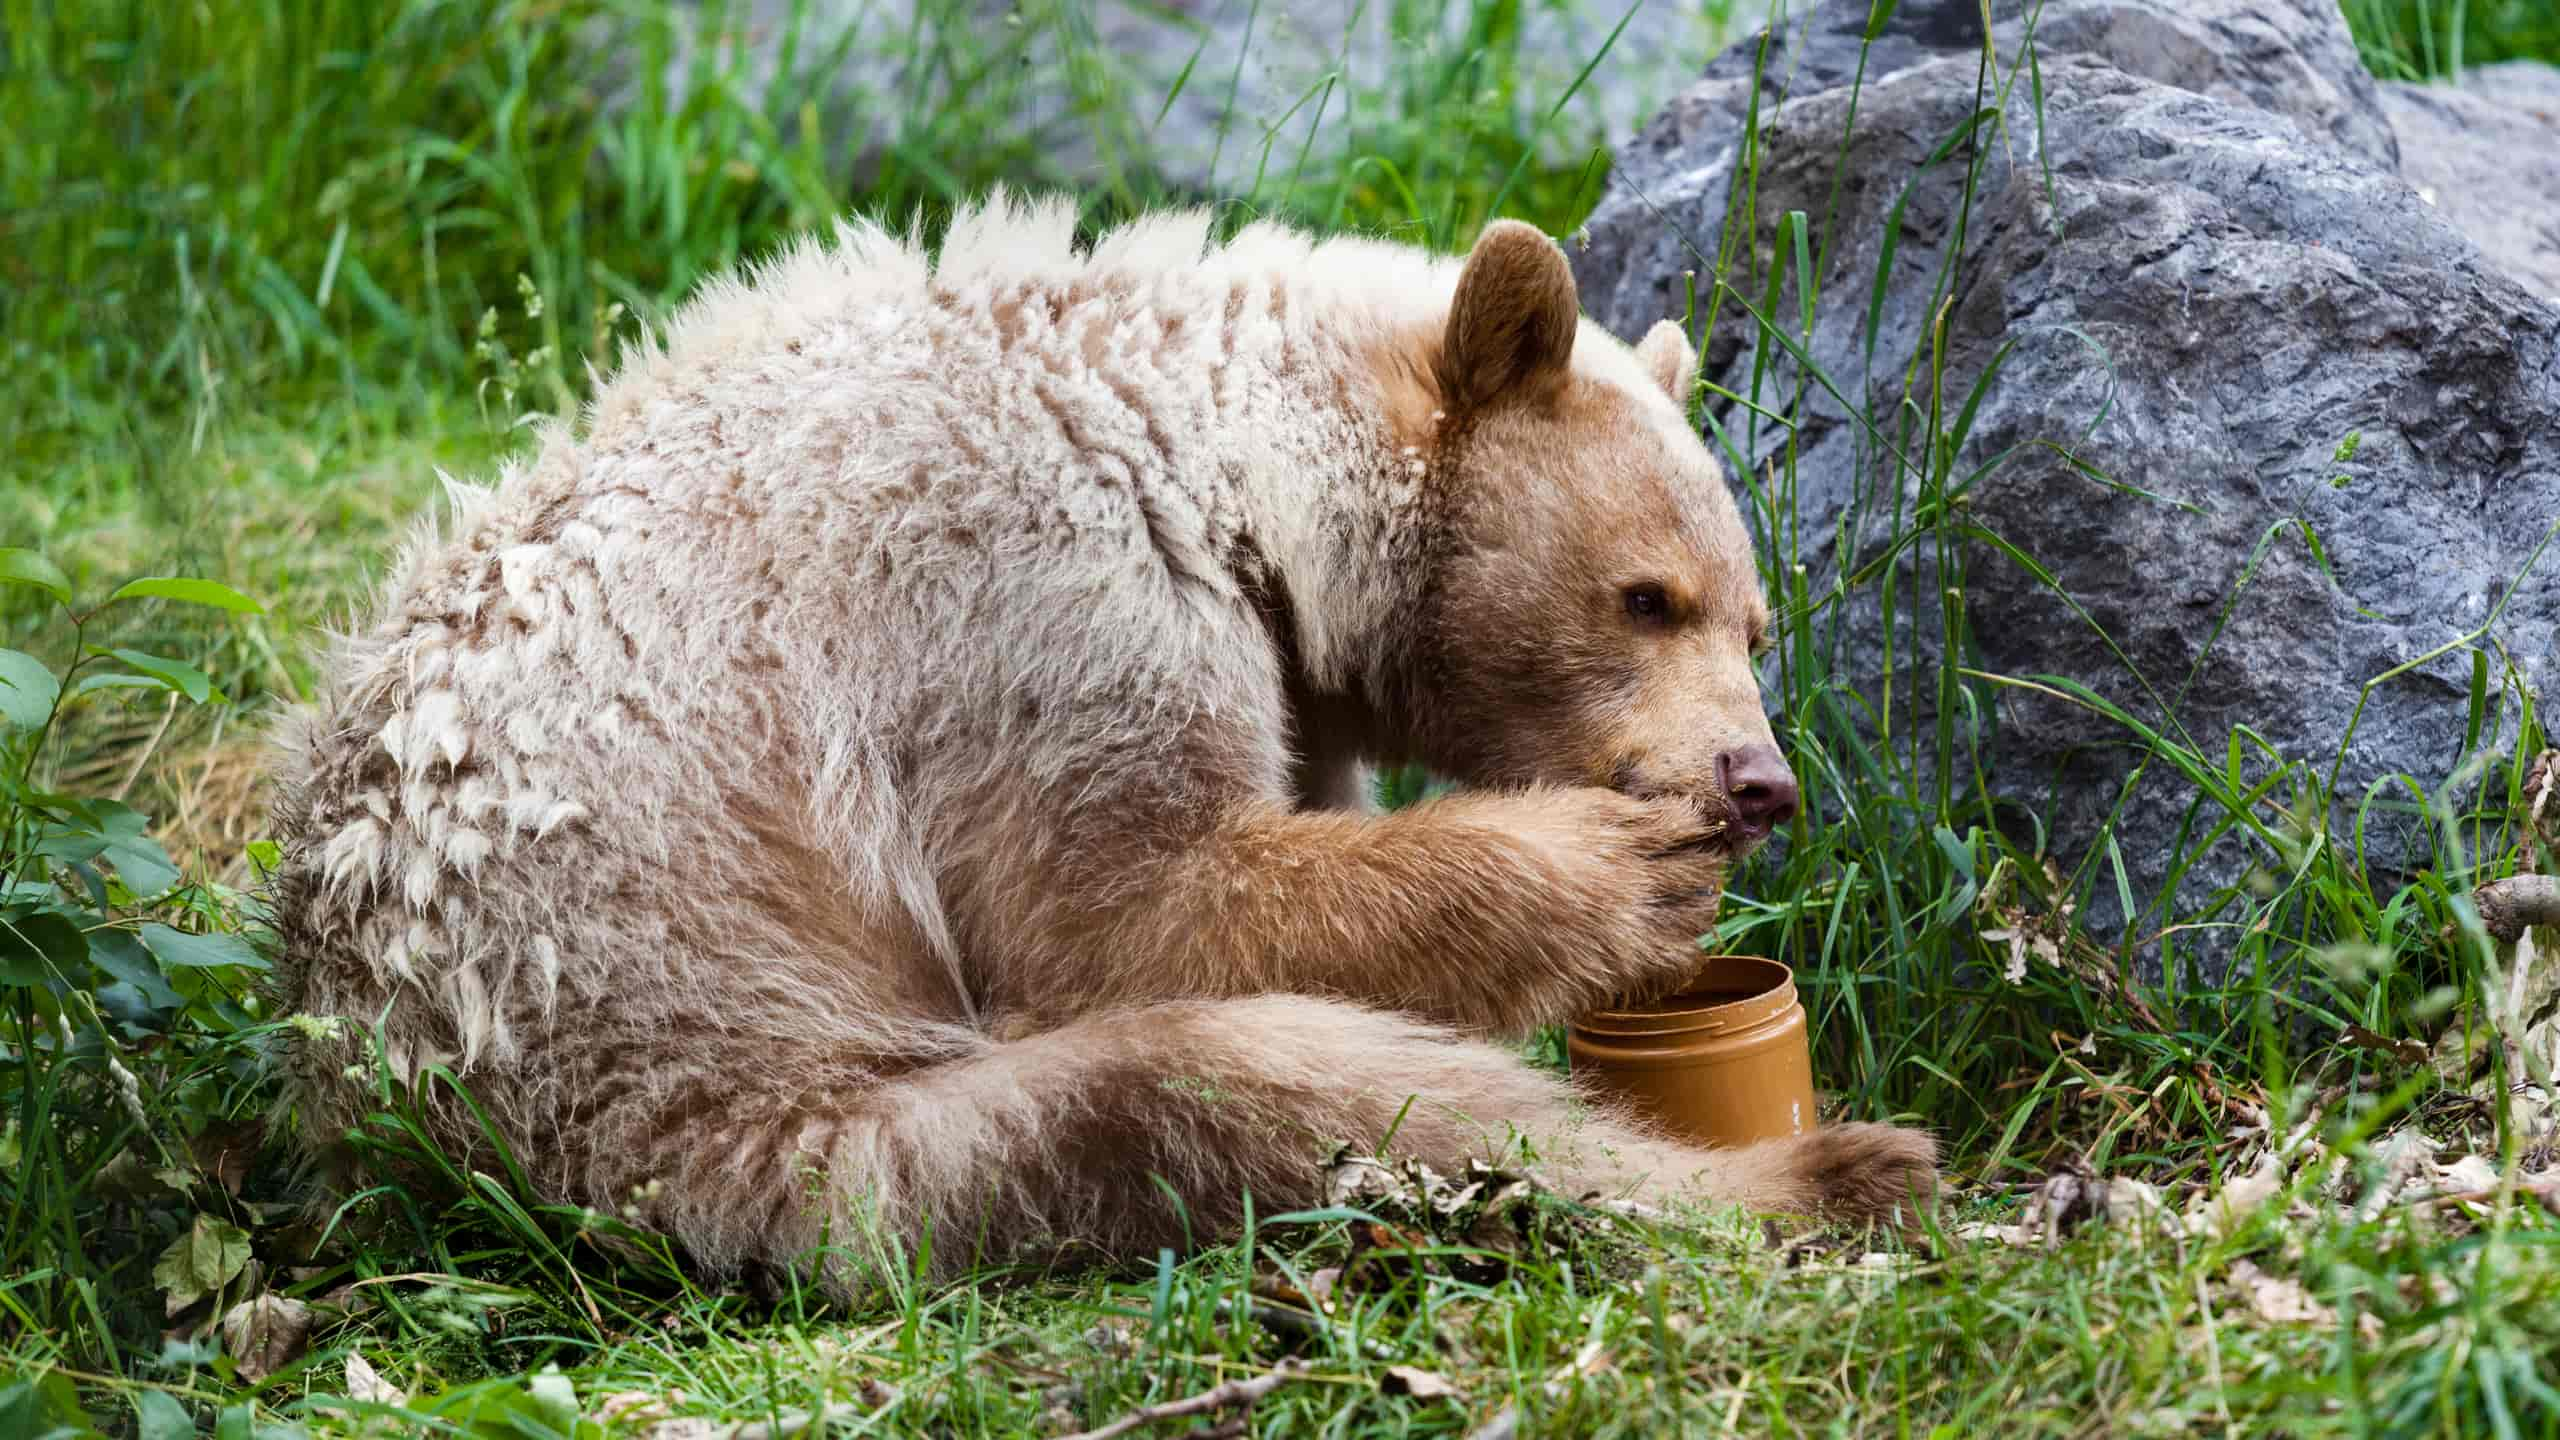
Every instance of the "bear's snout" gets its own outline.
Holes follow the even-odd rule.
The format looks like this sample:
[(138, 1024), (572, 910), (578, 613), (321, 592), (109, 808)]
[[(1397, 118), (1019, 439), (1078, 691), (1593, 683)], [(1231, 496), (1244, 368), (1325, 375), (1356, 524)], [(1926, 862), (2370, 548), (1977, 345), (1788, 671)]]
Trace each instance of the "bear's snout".
[(1764, 742), (1721, 753), (1716, 760), (1717, 781), (1738, 829), (1750, 840), (1758, 841), (1796, 816), (1800, 790), (1790, 767), (1776, 746)]

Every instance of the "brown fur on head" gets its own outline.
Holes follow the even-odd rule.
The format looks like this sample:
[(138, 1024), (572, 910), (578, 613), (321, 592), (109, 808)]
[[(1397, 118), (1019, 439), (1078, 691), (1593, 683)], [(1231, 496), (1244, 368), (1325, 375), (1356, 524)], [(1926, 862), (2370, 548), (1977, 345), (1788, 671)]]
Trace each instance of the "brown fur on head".
[(1430, 369), (1442, 400), (1429, 463), (1447, 513), (1446, 549), (1434, 559), (1417, 628), (1416, 730), (1426, 763), (1471, 783), (1589, 785), (1694, 798), (1714, 816), (1728, 810), (1718, 758), (1774, 744), (1753, 666), (1770, 624), (1747, 535), (1717, 464), (1684, 415), (1698, 360), (1677, 324), (1660, 322), (1633, 351), (1581, 320), (1574, 282), (1561, 249), (1530, 225), (1500, 221), (1485, 232), (1466, 262)]

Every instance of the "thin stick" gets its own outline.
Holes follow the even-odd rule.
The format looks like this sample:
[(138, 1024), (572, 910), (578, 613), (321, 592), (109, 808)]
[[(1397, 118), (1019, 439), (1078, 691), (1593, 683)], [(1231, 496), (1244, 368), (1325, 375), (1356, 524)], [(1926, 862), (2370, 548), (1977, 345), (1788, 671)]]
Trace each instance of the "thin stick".
[(178, 695), (174, 692), (168, 694), (163, 716), (150, 738), (141, 748), (123, 779), (110, 793), (110, 798), (121, 802), (130, 791), (170, 728), (174, 718)]
[(1225, 1382), (1209, 1390), (1182, 1399), (1146, 1406), (1100, 1428), (1066, 1437), (1062, 1440), (1108, 1440), (1157, 1421), (1207, 1413), (1235, 1406), (1248, 1406), (1288, 1383), (1307, 1378), (1308, 1364), (1295, 1360), (1284, 1360), (1271, 1372), (1243, 1380)]

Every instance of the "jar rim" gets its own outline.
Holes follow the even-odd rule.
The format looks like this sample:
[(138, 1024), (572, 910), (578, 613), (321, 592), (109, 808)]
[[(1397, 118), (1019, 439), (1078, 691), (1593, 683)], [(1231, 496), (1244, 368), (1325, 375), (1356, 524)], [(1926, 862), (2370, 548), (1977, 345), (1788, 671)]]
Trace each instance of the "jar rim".
[(1658, 1005), (1643, 1009), (1600, 1008), (1575, 1020), (1572, 1029), (1598, 1035), (1658, 1035), (1739, 1030), (1762, 1025), (1796, 1007), (1798, 999), (1790, 966), (1764, 956), (1709, 955), (1683, 988)]

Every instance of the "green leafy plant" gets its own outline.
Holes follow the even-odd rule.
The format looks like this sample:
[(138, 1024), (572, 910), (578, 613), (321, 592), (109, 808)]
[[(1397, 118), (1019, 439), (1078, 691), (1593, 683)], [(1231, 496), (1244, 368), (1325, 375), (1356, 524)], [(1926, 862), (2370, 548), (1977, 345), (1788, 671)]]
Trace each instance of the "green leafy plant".
[(154, 600), (251, 615), (263, 607), (225, 584), (180, 576), (135, 579), (85, 607), (58, 566), (33, 551), (0, 548), (0, 583), (38, 592), (54, 610), (64, 658), (57, 667), (21, 650), (0, 649), (0, 1039), (0, 1261), (13, 1278), (1, 1289), (0, 1330), (48, 1340), (70, 1358), (96, 1358), (143, 1331), (127, 1299), (157, 1289), (171, 1318), (221, 1297), (249, 1264), (246, 1236), (238, 1224), (239, 1184), (209, 1152), (260, 1080), (254, 1042), (261, 1028), (250, 986), (269, 963), (252, 942), (256, 912), (251, 896), (185, 876), (150, 832), (149, 818), (113, 795), (68, 793), (46, 783), (51, 747), (74, 710), (140, 694), (198, 706), (223, 699), (201, 668), (181, 659), (88, 642), (102, 614)]

